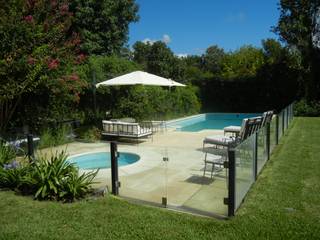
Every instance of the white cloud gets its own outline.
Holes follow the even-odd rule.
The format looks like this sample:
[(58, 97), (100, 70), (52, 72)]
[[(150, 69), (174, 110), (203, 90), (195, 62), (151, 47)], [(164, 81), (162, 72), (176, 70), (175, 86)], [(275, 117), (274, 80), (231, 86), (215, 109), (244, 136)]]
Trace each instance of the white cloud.
[(161, 41), (165, 43), (166, 44), (170, 43), (171, 42), (171, 38), (168, 34), (164, 34), (162, 37), (162, 39), (154, 39), (146, 38), (143, 40), (141, 41), (146, 44), (147, 43), (149, 43), (151, 45), (157, 41)]
[(169, 35), (165, 34), (164, 34), (162, 38), (162, 41), (167, 44), (171, 42), (171, 39)]
[(181, 54), (177, 54), (175, 55), (179, 58), (184, 58), (188, 57), (188, 54), (186, 53), (179, 53)]
[(245, 13), (243, 12), (239, 12), (235, 13), (231, 13), (227, 15), (226, 20), (228, 22), (235, 23), (239, 22), (243, 22), (245, 21), (247, 17)]
[(153, 40), (149, 38), (147, 38), (141, 41), (146, 44), (148, 43), (152, 45), (153, 43), (157, 41), (158, 40)]

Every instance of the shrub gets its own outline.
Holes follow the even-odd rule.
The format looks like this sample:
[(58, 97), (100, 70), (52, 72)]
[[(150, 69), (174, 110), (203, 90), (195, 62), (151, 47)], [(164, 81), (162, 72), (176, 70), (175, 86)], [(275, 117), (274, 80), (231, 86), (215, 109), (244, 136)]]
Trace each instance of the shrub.
[(305, 99), (303, 99), (294, 104), (294, 112), (295, 116), (304, 116), (315, 117), (320, 116), (320, 102), (312, 102), (308, 103)]
[(8, 164), (11, 161), (16, 157), (14, 149), (10, 146), (5, 146), (4, 144), (0, 143), (0, 168), (3, 167), (4, 164)]
[(97, 140), (101, 139), (101, 133), (99, 129), (97, 127), (93, 126), (94, 127), (87, 126), (83, 126), (76, 130), (76, 132), (78, 136), (79, 139), (90, 142), (93, 142)]
[(79, 175), (78, 167), (67, 161), (67, 156), (63, 150), (62, 152), (53, 154), (49, 160), (44, 156), (38, 158), (36, 162), (25, 164), (17, 164), (17, 162), (13, 162), (9, 164), (5, 164), (4, 167), (0, 167), (0, 188), (8, 188), (24, 194), (33, 195), (35, 199), (42, 200), (55, 200), (67, 202), (71, 202), (77, 199), (83, 198), (91, 189), (91, 184), (98, 171), (86, 173)]
[(41, 134), (39, 146), (39, 148), (44, 148), (56, 146), (61, 145), (68, 143), (72, 141), (71, 131), (70, 127), (66, 126), (63, 126), (53, 129), (46, 128)]
[(13, 190), (15, 189), (17, 190), (28, 182), (28, 186), (29, 184), (28, 178), (29, 170), (30, 170), (28, 166), (21, 166), (14, 161), (10, 164), (5, 164), (3, 168), (1, 166), (0, 169), (0, 187), (3, 188), (8, 188)]
[(40, 157), (34, 164), (33, 178), (35, 183), (36, 190), (34, 194), (35, 198), (40, 200), (45, 199), (53, 200), (70, 201), (84, 197), (86, 193), (90, 190), (90, 185), (97, 172), (93, 172), (85, 173), (79, 176), (78, 170), (76, 166), (67, 161), (67, 156), (63, 150), (62, 152), (54, 154), (48, 161), (45, 157)]

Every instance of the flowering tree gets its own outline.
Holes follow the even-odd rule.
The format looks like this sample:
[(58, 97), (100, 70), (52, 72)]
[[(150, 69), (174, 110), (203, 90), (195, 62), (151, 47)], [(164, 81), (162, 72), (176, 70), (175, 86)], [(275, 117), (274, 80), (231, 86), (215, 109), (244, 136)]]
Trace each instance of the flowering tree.
[(45, 91), (49, 95), (51, 99), (59, 99), (65, 103), (74, 103), (79, 101), (79, 95), (85, 84), (78, 76), (74, 70), (74, 66), (84, 61), (85, 57), (80, 51), (79, 46), (81, 42), (79, 35), (77, 33), (70, 30), (73, 15), (69, 10), (69, 2), (66, 0), (9, 0), (1, 2), (0, 17), (0, 37), (1, 41), (0, 54), (0, 132), (4, 131), (10, 121), (18, 106), (21, 107), (21, 99), (27, 94), (35, 94), (39, 91)]

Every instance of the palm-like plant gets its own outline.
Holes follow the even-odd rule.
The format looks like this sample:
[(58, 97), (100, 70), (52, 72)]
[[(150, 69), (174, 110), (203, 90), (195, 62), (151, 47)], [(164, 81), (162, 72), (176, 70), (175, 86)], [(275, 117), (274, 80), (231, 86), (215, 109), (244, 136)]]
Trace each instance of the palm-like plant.
[(92, 181), (98, 172), (93, 172), (85, 173), (79, 176), (78, 170), (76, 166), (71, 163), (67, 161), (67, 156), (64, 150), (62, 152), (54, 154), (48, 161), (45, 157), (41, 157), (34, 163), (34, 167), (33, 178), (36, 183), (36, 191), (34, 195), (36, 199), (47, 199), (54, 200), (72, 201), (79, 198), (84, 197), (89, 190)]

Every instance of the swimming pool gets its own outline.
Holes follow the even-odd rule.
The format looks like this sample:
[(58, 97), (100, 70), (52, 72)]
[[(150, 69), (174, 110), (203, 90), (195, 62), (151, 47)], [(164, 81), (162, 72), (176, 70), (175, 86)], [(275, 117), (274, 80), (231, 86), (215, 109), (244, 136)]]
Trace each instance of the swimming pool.
[(172, 127), (179, 131), (195, 132), (207, 129), (222, 130), (224, 127), (232, 125), (241, 126), (242, 120), (245, 118), (256, 117), (262, 114), (256, 113), (207, 113), (205, 114), (201, 114), (181, 119), (170, 121), (167, 125), (168, 127)]
[[(99, 152), (95, 153), (89, 153), (75, 156), (71, 156), (68, 160), (69, 162), (74, 163), (81, 169), (88, 169), (106, 168), (110, 168), (111, 166), (110, 153), (108, 152)], [(136, 154), (124, 152), (120, 152), (120, 155), (118, 159), (118, 166), (123, 166), (131, 164), (137, 162), (140, 158), (140, 156)]]

